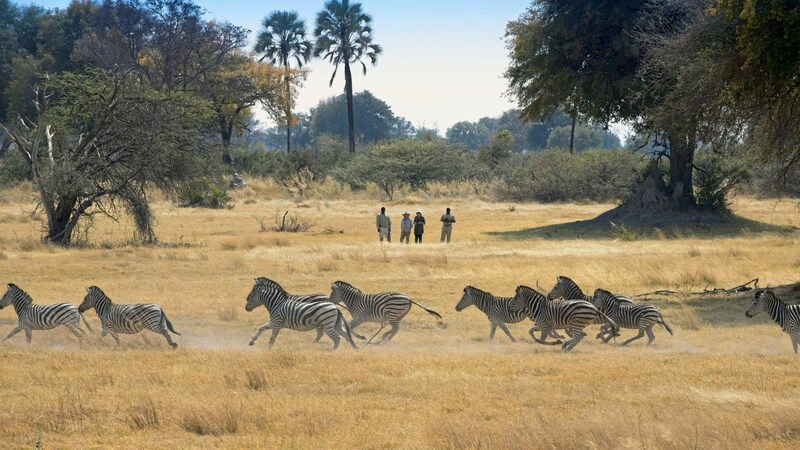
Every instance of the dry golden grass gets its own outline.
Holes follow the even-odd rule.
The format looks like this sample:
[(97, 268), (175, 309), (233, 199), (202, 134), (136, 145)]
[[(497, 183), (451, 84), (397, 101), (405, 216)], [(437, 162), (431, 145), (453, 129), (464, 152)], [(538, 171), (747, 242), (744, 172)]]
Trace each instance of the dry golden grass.
[[(457, 313), (452, 309), (469, 283), (500, 295), (510, 295), (519, 283), (549, 288), (559, 274), (569, 275), (588, 290), (601, 286), (626, 295), (666, 288), (687, 293), (710, 285), (730, 287), (759, 276), (762, 285), (790, 283), (798, 279), (797, 233), (761, 234), (751, 232), (729, 237), (635, 240), (505, 240), (485, 234), (490, 231), (512, 231), (593, 217), (611, 205), (513, 205), (441, 198), (440, 191), (386, 205), (394, 219), (404, 210), (421, 207), (432, 225), (447, 205), (458, 217), (452, 245), (438, 245), (438, 226), (430, 225), (423, 245), (379, 245), (373, 225), (378, 204), (347, 194), (345, 200), (264, 200), (276, 187), (261, 183), (238, 194), (232, 210), (179, 209), (161, 201), (155, 205), (161, 247), (134, 247), (131, 224), (98, 221), (92, 235), (95, 247), (67, 250), (38, 243), (41, 224), (26, 213), (35, 209), (30, 196), (19, 190), (6, 192), (0, 205), (0, 271), (5, 281), (19, 284), (38, 302), (81, 301), (86, 286), (97, 284), (116, 302), (155, 302), (164, 306), (178, 331), (179, 350), (171, 352), (159, 335), (124, 336), (120, 348), (96, 335), (99, 322), (93, 311), (86, 315), (96, 333), (82, 349), (66, 331), (35, 332), (32, 346), (19, 335), (0, 345), (0, 424), (0, 448), (32, 448), (38, 441), (46, 448), (236, 448), (283, 447), (539, 448), (543, 447), (796, 448), (800, 443), (800, 418), (797, 413), (800, 359), (791, 354), (790, 339), (765, 317), (745, 319), (746, 298), (677, 298), (655, 301), (675, 330), (675, 337), (658, 328), (656, 341), (649, 349), (640, 341), (627, 348), (585, 340), (570, 354), (530, 343), (526, 323), (509, 326), (521, 343), (511, 344), (500, 331), (490, 344), (487, 319), (474, 308)], [(268, 320), (265, 311), (244, 312), (245, 297), (255, 276), (267, 276), (280, 282), (291, 292), (328, 292), (330, 281), (347, 280), (365, 291), (400, 290), (445, 315), (442, 325), (418, 308), (412, 310), (394, 341), (385, 346), (329, 351), (330, 340), (312, 344), (314, 333), (282, 332), (273, 351), (266, 351), (267, 334), (253, 348), (246, 345), (255, 328)], [(735, 208), (741, 216), (783, 226), (800, 226), (796, 203), (738, 199)], [(254, 219), (289, 209), (317, 222), (308, 234), (262, 232)], [(0, 333), (5, 334), (17, 323), (13, 309), (0, 310)], [(363, 333), (378, 331), (374, 324), (364, 326)]]

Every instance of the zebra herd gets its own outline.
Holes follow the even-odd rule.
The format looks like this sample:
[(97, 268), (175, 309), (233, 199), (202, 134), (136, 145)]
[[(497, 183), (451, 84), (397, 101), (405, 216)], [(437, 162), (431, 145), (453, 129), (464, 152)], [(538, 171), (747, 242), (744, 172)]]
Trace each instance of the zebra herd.
[[(674, 334), (658, 309), (650, 305), (636, 304), (629, 298), (598, 288), (592, 296), (584, 294), (578, 285), (568, 277), (559, 276), (554, 287), (546, 296), (527, 286), (518, 286), (513, 297), (498, 297), (472, 286), (466, 286), (455, 308), (459, 312), (472, 305), (486, 314), (490, 322), (490, 341), (499, 327), (513, 342), (517, 342), (505, 324), (522, 322), (526, 317), (534, 323), (528, 332), (535, 342), (545, 345), (562, 345), (562, 351), (571, 351), (587, 334), (583, 331), (588, 325), (599, 324), (600, 330), (596, 337), (606, 343), (619, 336), (621, 328), (639, 330), (637, 335), (623, 342), (625, 346), (647, 335), (649, 346), (655, 338), (653, 327), (660, 324), (669, 334)], [(262, 305), (268, 310), (269, 321), (257, 329), (248, 344), (252, 346), (264, 331), (272, 330), (268, 346), (272, 348), (281, 329), (304, 331), (317, 330), (316, 343), (325, 333), (333, 342), (333, 350), (337, 349), (342, 337), (354, 348), (359, 348), (353, 336), (370, 344), (387, 325), (391, 328), (379, 338), (376, 344), (391, 341), (399, 331), (400, 323), (414, 304), (439, 320), (443, 318), (440, 314), (399, 292), (364, 293), (354, 286), (343, 281), (336, 281), (331, 286), (331, 294), (290, 295), (279, 283), (264, 277), (258, 277), (248, 295), (245, 309), (249, 312)], [(101, 337), (110, 334), (119, 345), (119, 334), (133, 334), (146, 329), (162, 335), (173, 349), (177, 347), (170, 333), (178, 335), (162, 307), (154, 304), (116, 304), (97, 286), (90, 286), (79, 307), (66, 303), (36, 306), (30, 296), (15, 284), (8, 284), (6, 292), (0, 300), (0, 310), (12, 304), (20, 322), (3, 341), (23, 331), (30, 344), (33, 330), (48, 330), (63, 325), (82, 342), (87, 333), (79, 326), (82, 319), (89, 331), (93, 331), (83, 314), (93, 308), (102, 322)], [(757, 290), (753, 302), (746, 312), (748, 318), (766, 310), (790, 337), (796, 354), (800, 343), (800, 305), (787, 305), (771, 291)], [(354, 329), (367, 322), (378, 323), (382, 326), (370, 339), (356, 333)], [(347, 321), (342, 310), (350, 312), (351, 320)], [(564, 330), (569, 339), (559, 335), (557, 330)]]

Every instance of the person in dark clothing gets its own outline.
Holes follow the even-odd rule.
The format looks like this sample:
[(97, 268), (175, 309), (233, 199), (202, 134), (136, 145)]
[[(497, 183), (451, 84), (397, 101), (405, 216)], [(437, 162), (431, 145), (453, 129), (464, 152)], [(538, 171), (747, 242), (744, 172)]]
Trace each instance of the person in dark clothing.
[(415, 243), (422, 243), (422, 236), (424, 232), (425, 223), (425, 219), (423, 215), (421, 210), (417, 210), (416, 215), (413, 221), (414, 223), (414, 229)]

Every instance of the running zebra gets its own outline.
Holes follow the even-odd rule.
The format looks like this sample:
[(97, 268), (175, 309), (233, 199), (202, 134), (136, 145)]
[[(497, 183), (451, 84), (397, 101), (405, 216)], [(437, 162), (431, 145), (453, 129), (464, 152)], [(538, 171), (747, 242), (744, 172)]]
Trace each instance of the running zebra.
[[(568, 300), (583, 300), (593, 302), (593, 296), (585, 295), (578, 285), (571, 279), (565, 276), (558, 276), (556, 284), (547, 296), (547, 300), (553, 300), (558, 298), (562, 298)], [(619, 294), (618, 299), (619, 302), (624, 303), (633, 304), (632, 300)]]
[(28, 344), (32, 339), (32, 330), (49, 330), (62, 325), (75, 335), (81, 343), (86, 334), (80, 327), (80, 322), (82, 317), (88, 329), (93, 331), (75, 305), (65, 303), (46, 305), (36, 305), (32, 303), (32, 298), (24, 291), (14, 284), (7, 284), (7, 291), (0, 300), (0, 310), (12, 304), (19, 319), (18, 325), (7, 336), (4, 341), (10, 338), (21, 331), (25, 332)]
[[(317, 302), (330, 302), (329, 296), (322, 294), (314, 294), (300, 295), (290, 294), (287, 292), (286, 294), (289, 300), (300, 302), (312, 303)], [(280, 284), (266, 277), (259, 277), (255, 279), (255, 285), (262, 286), (271, 287), (277, 290), (286, 292)], [(322, 327), (317, 327), (317, 335), (314, 341), (315, 343), (320, 341), (324, 333)]]
[(501, 328), (513, 343), (517, 341), (507, 328), (505, 324), (510, 323), (518, 323), (525, 319), (528, 315), (528, 311), (524, 309), (515, 310), (511, 308), (513, 297), (495, 297), (490, 293), (471, 286), (466, 286), (463, 291), (463, 295), (455, 308), (459, 312), (468, 307), (473, 305), (484, 313), (490, 321), (490, 332), (489, 341), (493, 339), (497, 327)]
[(763, 311), (767, 311), (772, 319), (781, 326), (782, 330), (790, 336), (795, 354), (798, 354), (798, 344), (800, 344), (800, 305), (787, 305), (771, 291), (768, 290), (764, 291), (757, 291), (753, 302), (745, 314), (749, 319)]
[(355, 333), (355, 329), (365, 322), (380, 323), (381, 327), (373, 338), (383, 329), (387, 323), (392, 328), (384, 334), (377, 343), (377, 345), (391, 340), (399, 330), (400, 321), (408, 314), (412, 305), (416, 305), (435, 317), (441, 320), (442, 316), (435, 311), (412, 300), (404, 294), (396, 292), (386, 292), (370, 294), (365, 294), (353, 286), (343, 281), (336, 281), (331, 285), (332, 291), (330, 297), (331, 301), (335, 304), (343, 303), (351, 313), (352, 319), (350, 325), (353, 335), (364, 341), (365, 337)]
[[(660, 324), (673, 336), (673, 331), (665, 321), (661, 313), (653, 306), (641, 304), (631, 304), (625, 297), (613, 294), (603, 289), (597, 289), (594, 294), (593, 303), (598, 309), (613, 320), (620, 328), (639, 329), (638, 335), (624, 342), (623, 345), (627, 345), (632, 342), (643, 337), (646, 332), (648, 336), (648, 346), (652, 343), (655, 338), (653, 328), (655, 324)], [(603, 342), (608, 342), (613, 335), (603, 338)], [(601, 331), (599, 338), (605, 331)]]
[(245, 309), (249, 312), (261, 305), (265, 306), (270, 315), (270, 321), (259, 328), (248, 344), (252, 346), (261, 334), (268, 329), (273, 330), (267, 347), (272, 348), (279, 333), (282, 328), (304, 331), (320, 328), (333, 340), (333, 350), (338, 348), (340, 340), (340, 335), (345, 337), (352, 346), (357, 349), (358, 347), (353, 340), (350, 328), (342, 313), (332, 302), (301, 302), (290, 300), (285, 290), (261, 284), (257, 280), (247, 298)]
[(134, 334), (145, 329), (163, 335), (172, 348), (177, 348), (177, 344), (172, 339), (169, 332), (180, 335), (173, 327), (162, 307), (155, 304), (114, 304), (110, 298), (97, 286), (87, 287), (87, 293), (78, 309), (82, 313), (90, 309), (94, 308), (102, 324), (101, 337), (110, 334), (117, 344), (121, 344), (118, 333), (129, 334)]
[(578, 300), (548, 301), (545, 296), (527, 286), (517, 286), (516, 294), (511, 304), (511, 309), (517, 311), (525, 311), (541, 332), (541, 339), (535, 339), (533, 327), (529, 332), (536, 342), (546, 345), (557, 345), (562, 343), (559, 339), (553, 343), (545, 340), (552, 330), (563, 328), (571, 339), (562, 344), (562, 350), (569, 351), (577, 345), (587, 334), (582, 331), (588, 325), (600, 322), (608, 323), (611, 327), (614, 334), (618, 329), (613, 320), (606, 316), (588, 301)]

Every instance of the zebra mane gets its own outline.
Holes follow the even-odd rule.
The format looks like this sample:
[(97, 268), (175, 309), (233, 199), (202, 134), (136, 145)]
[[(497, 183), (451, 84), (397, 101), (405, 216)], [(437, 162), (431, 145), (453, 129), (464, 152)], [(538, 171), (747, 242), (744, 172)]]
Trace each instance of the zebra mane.
[(547, 301), (547, 298), (542, 294), (536, 290), (528, 286), (523, 285), (519, 285), (516, 290), (516, 293), (519, 293), (521, 289), (522, 291), (534, 298), (534, 300)]
[(102, 289), (95, 285), (92, 286), (88, 287), (87, 290), (89, 293), (97, 295), (97, 296), (106, 300), (111, 303), (111, 299), (106, 295)]
[(756, 293), (756, 298), (757, 298), (762, 295), (769, 295), (776, 300), (780, 304), (786, 306), (787, 304), (772, 291), (770, 290), (764, 290)]
[(488, 295), (494, 297), (492, 296), (494, 295), (489, 292), (470, 285), (467, 285), (464, 289), (464, 291), (471, 290), (476, 292), (480, 294), (483, 294)]
[(33, 303), (32, 302), (32, 297), (22, 289), (17, 286), (17, 285), (13, 283), (9, 283), (8, 286), (9, 290), (23, 297), (24, 301), (29, 304)]
[(261, 287), (268, 287), (281, 292), (288, 295), (287, 291), (278, 283), (268, 278), (264, 277), (256, 277), (255, 280), (255, 285)]
[(565, 285), (565, 287), (573, 286), (578, 292), (578, 294), (582, 296), (585, 295), (581, 288), (580, 288), (576, 282), (575, 282), (570, 278), (566, 276), (558, 276), (557, 279), (558, 279), (558, 283)]
[(346, 282), (339, 280), (338, 280), (331, 284), (351, 289), (359, 294), (363, 295), (362, 291), (354, 286)]

